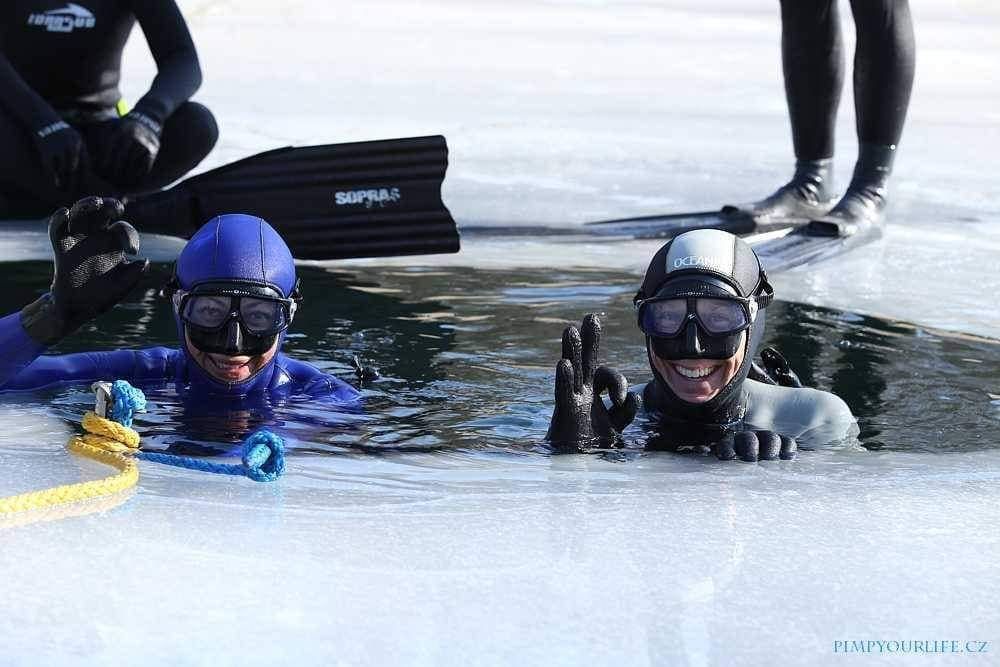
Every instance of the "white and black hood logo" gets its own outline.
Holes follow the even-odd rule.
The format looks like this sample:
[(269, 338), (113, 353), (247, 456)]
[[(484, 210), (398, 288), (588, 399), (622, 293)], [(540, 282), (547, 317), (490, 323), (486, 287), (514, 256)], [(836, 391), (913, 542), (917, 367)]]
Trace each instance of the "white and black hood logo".
[(56, 9), (41, 13), (33, 13), (29, 15), (27, 22), (29, 26), (43, 27), (47, 32), (70, 33), (78, 29), (90, 29), (95, 28), (96, 20), (93, 14), (87, 9), (75, 3), (68, 3), (64, 8)]
[(402, 197), (398, 187), (379, 188), (339, 191), (335, 193), (336, 206), (362, 205), (370, 209), (376, 207), (384, 207), (388, 204), (399, 202)]

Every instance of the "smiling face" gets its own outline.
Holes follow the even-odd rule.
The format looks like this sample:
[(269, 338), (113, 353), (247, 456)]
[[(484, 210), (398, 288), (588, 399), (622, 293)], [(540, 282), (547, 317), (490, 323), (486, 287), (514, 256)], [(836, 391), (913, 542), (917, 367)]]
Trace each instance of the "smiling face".
[(662, 359), (650, 348), (650, 354), (653, 365), (675, 395), (685, 402), (696, 404), (707, 402), (717, 395), (735, 376), (744, 359), (746, 347), (746, 333), (744, 330), (736, 353), (727, 359), (688, 359), (670, 360)]
[(277, 352), (278, 344), (277, 338), (271, 347), (262, 354), (250, 356), (246, 355), (228, 355), (201, 351), (192, 344), (189, 335), (185, 331), (185, 342), (189, 356), (207, 373), (214, 379), (227, 384), (234, 384), (246, 381), (252, 377), (272, 360)]

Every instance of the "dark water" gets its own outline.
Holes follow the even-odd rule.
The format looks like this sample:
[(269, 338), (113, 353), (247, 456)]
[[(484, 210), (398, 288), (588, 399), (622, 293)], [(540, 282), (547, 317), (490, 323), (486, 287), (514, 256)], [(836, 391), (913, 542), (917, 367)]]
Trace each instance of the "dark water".
[[(234, 442), (258, 425), (269, 425), (296, 440), (299, 453), (477, 448), (529, 451), (540, 449), (551, 411), (553, 370), (559, 356), (559, 340), (563, 327), (590, 312), (604, 312), (603, 358), (637, 383), (649, 378), (642, 338), (635, 327), (630, 302), (638, 280), (634, 276), (600, 271), (480, 271), (468, 269), (354, 269), (332, 272), (315, 267), (300, 268), (305, 299), (284, 350), (354, 382), (350, 359), (355, 353), (381, 370), (382, 378), (368, 387), (364, 414), (336, 413), (297, 401), (248, 411), (231, 411), (224, 417), (201, 406), (184, 405), (170, 388), (149, 392), (154, 408), (142, 421), (148, 440), (196, 452), (205, 444)], [(815, 307), (779, 302), (770, 307), (766, 343), (779, 347), (807, 385), (833, 391), (845, 399), (859, 419), (861, 444), (869, 449), (959, 451), (997, 447), (1000, 418), (1000, 346), (994, 341), (929, 331), (911, 325)], [(155, 297), (156, 288), (167, 279), (168, 266), (156, 266), (146, 283), (125, 303), (57, 348), (61, 352), (176, 344), (176, 334), (167, 302)], [(42, 262), (0, 263), (0, 277), (8, 287), (0, 298), (1, 312), (12, 312), (42, 293), (52, 266)], [(50, 389), (38, 395), (58, 413), (75, 422), (92, 399), (87, 387)]]

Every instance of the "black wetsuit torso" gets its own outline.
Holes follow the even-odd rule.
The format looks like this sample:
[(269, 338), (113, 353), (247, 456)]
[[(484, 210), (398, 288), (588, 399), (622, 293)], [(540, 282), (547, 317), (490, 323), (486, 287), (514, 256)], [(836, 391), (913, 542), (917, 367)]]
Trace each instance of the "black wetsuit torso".
[(4, 90), (3, 103), (14, 116), (26, 100), (16, 76), (57, 111), (102, 110), (115, 107), (121, 96), (119, 89), (122, 51), (138, 17), (158, 67), (158, 74), (150, 90), (136, 105), (160, 123), (196, 91), (201, 82), (196, 53), (183, 18), (172, 0), (80, 0), (79, 4), (48, 0), (5, 0), (0, 9), (0, 58), (6, 57), (13, 69), (0, 67), (0, 90)]
[(126, 1), (110, 0), (88, 3), (86, 8), (80, 5), (32, 0), (12, 0), (4, 5), (1, 18), (3, 52), (24, 81), (56, 109), (103, 109), (114, 106), (120, 98), (119, 84), (122, 52), (135, 21)]
[[(737, 428), (770, 430), (796, 439), (800, 445), (811, 448), (839, 443), (856, 433), (856, 419), (844, 401), (832, 393), (805, 387), (797, 388), (773, 385), (749, 379), (743, 382)], [(654, 379), (643, 388), (643, 406), (650, 421), (662, 429), (661, 443), (683, 443), (686, 435), (700, 436), (709, 441), (735, 425), (687, 422), (687, 431), (683, 419), (676, 418), (662, 398), (663, 394)]]
[(148, 91), (134, 104), (134, 109), (163, 127), (162, 150), (147, 187), (159, 187), (196, 165), (214, 145), (217, 131), (209, 110), (188, 101), (201, 84), (201, 71), (195, 48), (183, 17), (174, 0), (4, 0), (0, 5), (0, 139), (7, 154), (0, 156), (0, 193), (15, 191), (50, 207), (84, 194), (120, 194), (115, 192), (90, 192), (56, 194), (43, 171), (31, 164), (34, 136), (40, 129), (62, 120), (82, 130), (88, 143), (103, 140), (103, 134), (86, 132), (93, 124), (117, 119), (123, 48), (137, 21), (142, 29), (157, 66), (157, 74)]

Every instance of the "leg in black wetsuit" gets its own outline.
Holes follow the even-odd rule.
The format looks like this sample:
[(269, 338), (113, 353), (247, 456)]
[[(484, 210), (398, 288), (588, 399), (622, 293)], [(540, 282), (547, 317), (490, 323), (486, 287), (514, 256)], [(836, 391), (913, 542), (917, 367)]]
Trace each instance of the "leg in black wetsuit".
[(857, 42), (854, 63), (854, 93), (859, 152), (851, 182), (842, 198), (828, 215), (810, 223), (810, 231), (820, 235), (848, 236), (880, 223), (886, 203), (887, 184), (904, 124), (914, 78), (915, 54), (913, 27), (907, 0), (850, 0), (856, 26)]
[[(185, 102), (167, 119), (163, 126), (162, 145), (149, 175), (137, 185), (129, 188), (130, 193), (159, 189), (176, 180), (191, 170), (205, 158), (214, 146), (218, 138), (218, 129), (213, 115), (206, 107), (195, 102)], [(90, 152), (95, 153), (100, 142), (104, 141), (119, 121), (117, 119), (80, 127)]]
[(782, 59), (786, 93), (796, 159), (796, 168), (792, 179), (764, 200), (741, 208), (760, 220), (772, 218), (808, 218), (825, 214), (832, 205), (832, 163), (835, 123), (843, 82), (843, 47), (838, 14), (834, 0), (781, 0), (782, 31)]
[(41, 163), (37, 157), (37, 151), (27, 133), (0, 107), (0, 144), (4, 147), (5, 159), (0, 160), (0, 217), (32, 217), (44, 214), (35, 210), (40, 207), (40, 201), (61, 200), (62, 193), (56, 189), (52, 176), (43, 171)]
[(114, 187), (101, 181), (88, 170), (82, 170), (79, 187), (72, 192), (57, 188), (51, 173), (44, 168), (36, 148), (28, 132), (2, 108), (0, 108), (0, 143), (5, 149), (0, 165), (0, 217), (37, 217), (49, 214), (55, 208), (72, 205), (84, 193), (99, 195), (114, 195)]
[(213, 114), (204, 106), (195, 102), (187, 102), (179, 107), (164, 123), (163, 145), (154, 163), (152, 171), (143, 184), (145, 189), (159, 189), (178, 179), (199, 164), (209, 153), (217, 142), (219, 131)]
[[(122, 197), (125, 189), (109, 183), (89, 171), (82, 179), (79, 188), (71, 192), (57, 189), (50, 174), (43, 169), (31, 137), (0, 108), (0, 144), (9, 149), (8, 157), (0, 162), (0, 191), (6, 195), (6, 212), (0, 208), (0, 216), (13, 217), (31, 217), (44, 215), (61, 206), (67, 206), (87, 195)], [(218, 130), (214, 117), (206, 107), (194, 102), (188, 102), (181, 105), (164, 123), (161, 149), (149, 176), (129, 191), (147, 191), (161, 188), (179, 178), (193, 168), (207, 156), (217, 141)], [(76, 125), (92, 154), (96, 145), (107, 135), (116, 120)]]
[[(860, 148), (854, 176), (842, 200), (814, 226), (819, 234), (852, 234), (858, 227), (879, 222), (885, 203), (886, 184), (905, 118), (914, 73), (914, 42), (908, 0), (851, 0), (858, 40), (854, 60), (854, 85), (858, 135)], [(796, 158), (796, 170), (792, 180), (769, 197), (754, 204), (740, 208), (757, 217), (819, 217), (830, 207), (835, 124), (843, 81), (843, 45), (835, 0), (781, 0), (783, 72)]]
[[(218, 132), (213, 118), (206, 108), (188, 102), (202, 83), (202, 75), (196, 49), (176, 0), (89, 0), (81, 4), (41, 0), (3, 0), (0, 4), (0, 194), (20, 208), (25, 204), (42, 212), (71, 203), (83, 195), (117, 195), (152, 189), (174, 180), (199, 162), (213, 146)], [(136, 23), (140, 24), (157, 67), (157, 75), (129, 113), (118, 121), (116, 107), (122, 96), (119, 87), (123, 49)], [(81, 143), (86, 145), (95, 174), (86, 168), (77, 169)], [(55, 181), (66, 181), (67, 190), (59, 189)], [(68, 133), (65, 124), (73, 126), (78, 132)]]

